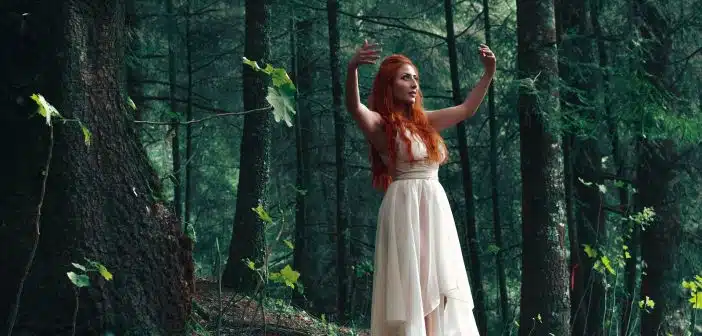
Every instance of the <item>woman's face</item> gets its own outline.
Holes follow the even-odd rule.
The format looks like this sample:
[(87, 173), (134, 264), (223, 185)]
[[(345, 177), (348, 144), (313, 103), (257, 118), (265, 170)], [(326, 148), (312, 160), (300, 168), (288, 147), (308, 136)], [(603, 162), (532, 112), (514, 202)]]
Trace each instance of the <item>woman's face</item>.
[(399, 104), (403, 104), (411, 106), (415, 103), (419, 88), (419, 80), (418, 75), (414, 67), (408, 64), (404, 64), (399, 68), (394, 80), (392, 89), (395, 102)]

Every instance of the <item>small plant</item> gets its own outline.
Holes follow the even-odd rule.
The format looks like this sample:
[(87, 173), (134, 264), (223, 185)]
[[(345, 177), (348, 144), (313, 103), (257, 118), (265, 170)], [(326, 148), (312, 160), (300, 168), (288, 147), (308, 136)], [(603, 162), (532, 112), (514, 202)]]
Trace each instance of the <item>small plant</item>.
[(99, 273), (105, 280), (110, 281), (113, 279), (113, 275), (108, 270), (105, 266), (98, 262), (85, 258), (87, 266), (76, 263), (71, 263), (79, 272), (77, 273), (72, 271), (66, 272), (67, 276), (74, 286), (76, 303), (73, 315), (72, 328), (72, 335), (75, 335), (77, 315), (79, 306), (79, 302), (80, 288), (86, 287), (90, 287), (90, 282), (89, 273)]
[(682, 285), (683, 288), (689, 290), (691, 298), (687, 301), (691, 303), (693, 309), (702, 309), (702, 276), (696, 275), (694, 279), (690, 281), (683, 280)]

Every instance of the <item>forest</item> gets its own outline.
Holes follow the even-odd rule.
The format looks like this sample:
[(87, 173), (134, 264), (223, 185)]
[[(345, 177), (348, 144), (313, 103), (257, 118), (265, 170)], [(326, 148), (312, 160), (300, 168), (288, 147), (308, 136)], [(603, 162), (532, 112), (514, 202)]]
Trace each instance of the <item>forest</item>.
[[(382, 56), (405, 54), (418, 66), (425, 109), (461, 104), (483, 72), (477, 46), (487, 43), (497, 56), (497, 72), (477, 114), (442, 133), (450, 154), (438, 173), (451, 203), (475, 305), (473, 313), (481, 335), (702, 336), (702, 207), (702, 114), (702, 1), (698, 0), (326, 0), (4, 0), (0, 4), (0, 144), (5, 144), (0, 171), (0, 335), (369, 335), (377, 215), (384, 194), (372, 188), (368, 143), (343, 104), (348, 61), (365, 39), (382, 45)], [(358, 69), (361, 99), (367, 99), (378, 65)]]

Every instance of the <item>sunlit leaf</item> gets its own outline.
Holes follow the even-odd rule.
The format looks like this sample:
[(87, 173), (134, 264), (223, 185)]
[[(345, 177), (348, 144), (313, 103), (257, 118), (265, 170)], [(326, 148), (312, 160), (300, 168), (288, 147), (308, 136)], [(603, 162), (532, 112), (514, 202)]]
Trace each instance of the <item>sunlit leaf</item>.
[(255, 263), (252, 261), (248, 259), (247, 259), (244, 261), (249, 269), (254, 270), (256, 269)]
[(294, 249), (294, 247), (293, 243), (289, 240), (284, 240), (285, 245), (291, 249)]
[(84, 138), (84, 143), (86, 144), (89, 148), (92, 142), (92, 134), (89, 130), (83, 123), (79, 121), (79, 124), (81, 128)]
[(295, 284), (299, 278), (300, 274), (299, 272), (293, 270), (290, 265), (286, 265), (280, 272), (281, 275), (285, 280), (286, 285), (294, 289), (295, 288)]
[(252, 209), (258, 216), (261, 220), (269, 224), (272, 223), (272, 219), (268, 213), (264, 209), (262, 204), (259, 204), (256, 208), (252, 208)]
[(86, 267), (80, 264), (76, 263), (72, 263), (72, 265), (76, 268), (81, 270), (85, 272), (86, 271)]
[(37, 112), (46, 119), (47, 125), (51, 126), (51, 119), (54, 115), (61, 118), (61, 116), (55, 107), (46, 101), (46, 99), (40, 94), (36, 94), (31, 95), (31, 99), (37, 103), (38, 107)]
[(587, 244), (583, 244), (584, 250), (588, 257), (592, 258), (596, 258), (597, 256), (597, 250), (593, 248), (589, 245)]
[(605, 185), (599, 184), (597, 185), (599, 192), (605, 194), (607, 191), (607, 187)]
[(105, 266), (101, 264), (98, 264), (98, 269), (99, 273), (103, 276), (103, 278), (109, 281), (113, 279), (113, 275), (109, 272)]
[(134, 110), (138, 109), (137, 108), (136, 105), (132, 99), (130, 98), (132, 97), (127, 97), (127, 102), (130, 107)]
[(602, 263), (607, 270), (608, 271), (612, 274), (613, 274), (614, 276), (615, 272), (611, 265), (609, 258), (606, 256), (602, 256), (601, 259)]
[(582, 184), (586, 186), (590, 186), (594, 183), (590, 182), (587, 182), (581, 178), (579, 177), (578, 176), (578, 181), (582, 183)]
[(84, 274), (77, 274), (73, 272), (67, 272), (67, 275), (70, 280), (75, 286), (79, 288), (84, 287), (88, 287), (90, 286), (90, 282), (88, 276)]
[(293, 125), (291, 120), (292, 116), (296, 113), (293, 98), (294, 100), (294, 96), (286, 95), (282, 94), (280, 90), (272, 87), (268, 87), (268, 93), (266, 99), (273, 108), (274, 120), (277, 122), (284, 121), (289, 128)]
[(693, 304), (693, 306), (692, 304), (693, 309), (702, 309), (702, 291), (698, 292), (696, 292), (692, 298), (690, 298), (689, 302)]
[(500, 252), (500, 248), (496, 245), (494, 244), (490, 244), (487, 249), (489, 253), (494, 254), (498, 254)]

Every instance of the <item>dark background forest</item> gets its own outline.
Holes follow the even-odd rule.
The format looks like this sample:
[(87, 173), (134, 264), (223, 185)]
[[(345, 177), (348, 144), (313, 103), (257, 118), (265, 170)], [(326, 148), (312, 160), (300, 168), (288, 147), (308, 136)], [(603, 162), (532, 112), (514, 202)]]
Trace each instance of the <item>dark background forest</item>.
[[(367, 143), (342, 104), (347, 61), (365, 39), (382, 44), (383, 56), (402, 52), (417, 64), (427, 110), (460, 103), (483, 73), (476, 48), (486, 42), (497, 56), (497, 74), (477, 115), (444, 133), (451, 157), (439, 172), (456, 220), (476, 305), (474, 313), (482, 335), (702, 335), (702, 185), (702, 0), (518, 0), (514, 1), (238, 0), (4, 0), (0, 2), (0, 145), (3, 149), (0, 173), (0, 335), (368, 335), (376, 214), (383, 195), (371, 187)], [(360, 68), (360, 90), (365, 101), (377, 66)]]

